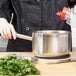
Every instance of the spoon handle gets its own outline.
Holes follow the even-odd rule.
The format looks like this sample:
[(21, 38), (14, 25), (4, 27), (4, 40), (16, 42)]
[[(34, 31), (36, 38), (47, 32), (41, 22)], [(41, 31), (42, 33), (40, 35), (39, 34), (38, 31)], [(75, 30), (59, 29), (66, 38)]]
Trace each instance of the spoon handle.
[(19, 38), (27, 40), (32, 41), (32, 37), (31, 36), (23, 35), (18, 33), (17, 32), (16, 37)]

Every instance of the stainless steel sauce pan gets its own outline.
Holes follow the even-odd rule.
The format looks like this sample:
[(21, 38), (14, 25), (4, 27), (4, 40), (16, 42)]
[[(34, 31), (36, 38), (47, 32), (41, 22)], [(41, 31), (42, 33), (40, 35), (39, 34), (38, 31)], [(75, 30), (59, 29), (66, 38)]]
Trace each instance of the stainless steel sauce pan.
[(45, 30), (41, 31), (37, 31), (32, 33), (32, 37), (22, 35), (18, 34), (17, 35), (18, 38), (21, 38), (26, 39), (32, 41), (32, 49), (35, 56), (42, 57), (51, 57), (64, 55), (69, 54), (69, 53), (71, 49), (71, 32), (58, 30), (50, 30), (52, 31), (48, 30)]

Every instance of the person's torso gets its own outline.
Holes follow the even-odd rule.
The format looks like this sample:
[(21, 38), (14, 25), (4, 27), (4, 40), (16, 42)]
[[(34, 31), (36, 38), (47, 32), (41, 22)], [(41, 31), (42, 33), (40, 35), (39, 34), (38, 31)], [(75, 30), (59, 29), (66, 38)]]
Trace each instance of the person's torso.
[(19, 32), (25, 34), (31, 35), (31, 32), (39, 30), (70, 30), (69, 26), (67, 26), (69, 25), (65, 26), (65, 22), (61, 20), (60, 19), (56, 14), (56, 12), (60, 11), (64, 8), (62, 7), (68, 7), (68, 1), (66, 0), (11, 0), (13, 8), (14, 8), (14, 16), (15, 14), (14, 18), (15, 17), (13, 21), (15, 25), (15, 27), (18, 33)]

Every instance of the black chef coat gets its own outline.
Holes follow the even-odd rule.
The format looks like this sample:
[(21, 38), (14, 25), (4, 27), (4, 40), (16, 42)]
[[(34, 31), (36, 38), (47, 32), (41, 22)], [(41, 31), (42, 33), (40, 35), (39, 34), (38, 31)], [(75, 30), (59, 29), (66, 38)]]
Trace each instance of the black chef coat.
[[(15, 29), (17, 32), (22, 34), (31, 36), (32, 34), (32, 32), (39, 30), (64, 30), (71, 31), (71, 29), (69, 25), (64, 22), (66, 21), (62, 21), (56, 14), (56, 12), (61, 11), (62, 11), (63, 7), (68, 7), (68, 0), (4, 0), (0, 0), (0, 18), (6, 18), (8, 21), (9, 23), (11, 18), (11, 13), (15, 14), (14, 15), (12, 23), (14, 25)], [(32, 42), (30, 41), (17, 38), (16, 40), (9, 40), (7, 48), (7, 51), (32, 51)], [(74, 2), (76, 1), (76, 0), (69, 0), (69, 1), (73, 3)]]

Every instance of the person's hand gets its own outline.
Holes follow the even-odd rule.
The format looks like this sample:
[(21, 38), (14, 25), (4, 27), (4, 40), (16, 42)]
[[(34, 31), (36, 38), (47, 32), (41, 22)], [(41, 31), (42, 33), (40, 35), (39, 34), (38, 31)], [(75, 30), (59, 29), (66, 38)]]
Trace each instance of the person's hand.
[(76, 4), (74, 7), (74, 13), (76, 16)]
[(16, 39), (16, 32), (12, 24), (8, 23), (8, 21), (4, 18), (0, 18), (0, 33), (3, 38), (11, 39), (13, 39), (11, 38)]

